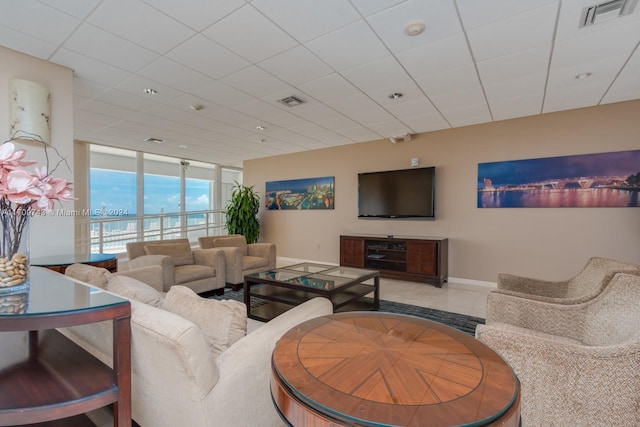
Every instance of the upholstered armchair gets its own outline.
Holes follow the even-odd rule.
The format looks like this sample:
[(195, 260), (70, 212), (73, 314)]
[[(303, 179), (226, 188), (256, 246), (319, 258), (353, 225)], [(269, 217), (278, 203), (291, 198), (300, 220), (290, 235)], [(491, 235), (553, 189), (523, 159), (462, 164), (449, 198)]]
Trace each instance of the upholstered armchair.
[(187, 286), (197, 293), (209, 291), (215, 291), (219, 294), (224, 293), (225, 281), (225, 263), (223, 251), (215, 249), (192, 249), (188, 239), (171, 239), (171, 240), (131, 242), (126, 244), (129, 261), (129, 268), (134, 269), (155, 265), (162, 265), (163, 275), (162, 279), (164, 292), (168, 291), (171, 286), (178, 285)]
[(272, 243), (259, 243), (247, 244), (245, 237), (241, 235), (232, 235), (228, 236), (214, 236), (200, 237), (198, 240), (200, 247), (204, 249), (211, 248), (218, 248), (224, 251), (225, 263), (225, 274), (226, 282), (232, 285), (233, 290), (239, 290), (244, 281), (244, 275), (264, 270), (272, 269), (276, 267), (276, 246)]
[(581, 303), (597, 296), (609, 282), (617, 271), (633, 271), (640, 270), (640, 265), (599, 257), (592, 257), (578, 274), (568, 280), (556, 281), (548, 281), (502, 273), (498, 275), (497, 289), (492, 291), (494, 300), (501, 298), (495, 294), (510, 295), (554, 303), (569, 304)]
[(640, 275), (618, 272), (601, 293), (593, 299), (577, 304), (557, 304), (505, 295), (500, 306), (487, 316), (487, 325), (477, 325), (475, 337), (496, 351), (511, 365), (522, 384), (522, 426), (639, 426), (640, 420)]

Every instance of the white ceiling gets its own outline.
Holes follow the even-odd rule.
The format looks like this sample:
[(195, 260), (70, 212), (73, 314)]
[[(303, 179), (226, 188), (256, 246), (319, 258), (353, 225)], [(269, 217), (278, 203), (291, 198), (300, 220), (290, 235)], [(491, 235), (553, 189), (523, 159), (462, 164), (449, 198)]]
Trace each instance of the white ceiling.
[[(74, 73), (74, 138), (90, 142), (240, 167), (243, 160), (501, 120), (640, 98), (640, 6), (632, 14), (578, 29), (582, 8), (601, 1), (597, 0), (113, 0), (0, 0), (0, 45), (71, 68)], [(427, 29), (417, 37), (406, 36), (403, 28), (415, 21), (423, 21)], [(293, 95), (307, 102), (297, 107), (284, 106), (277, 100)], [(164, 139), (161, 145), (144, 141), (148, 136)], [(387, 96), (395, 91), (405, 95), (395, 101)], [(157, 89), (157, 95), (144, 95), (143, 88)], [(198, 112), (189, 107), (195, 103), (205, 107)], [(587, 79), (575, 79), (580, 73), (591, 73)]]

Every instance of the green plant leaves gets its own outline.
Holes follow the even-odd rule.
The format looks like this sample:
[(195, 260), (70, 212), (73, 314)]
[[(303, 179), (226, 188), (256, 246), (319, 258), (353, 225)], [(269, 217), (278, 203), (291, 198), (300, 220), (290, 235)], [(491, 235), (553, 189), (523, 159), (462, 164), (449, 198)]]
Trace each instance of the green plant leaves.
[(248, 243), (257, 243), (260, 232), (260, 225), (257, 216), (260, 204), (260, 199), (257, 193), (254, 191), (253, 186), (245, 186), (235, 182), (231, 198), (225, 209), (226, 219), (226, 228), (229, 234), (239, 234), (244, 235)]

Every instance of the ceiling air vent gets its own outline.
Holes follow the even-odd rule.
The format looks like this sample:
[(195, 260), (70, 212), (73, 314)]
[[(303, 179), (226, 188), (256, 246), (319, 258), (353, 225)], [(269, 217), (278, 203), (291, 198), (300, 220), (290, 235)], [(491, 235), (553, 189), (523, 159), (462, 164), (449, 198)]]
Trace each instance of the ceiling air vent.
[(304, 101), (294, 96), (290, 96), (279, 100), (277, 101), (291, 107), (293, 107), (301, 104), (305, 102)]
[(611, 0), (602, 3), (584, 8), (581, 15), (579, 27), (580, 28), (617, 18), (632, 13), (636, 5), (638, 0)]

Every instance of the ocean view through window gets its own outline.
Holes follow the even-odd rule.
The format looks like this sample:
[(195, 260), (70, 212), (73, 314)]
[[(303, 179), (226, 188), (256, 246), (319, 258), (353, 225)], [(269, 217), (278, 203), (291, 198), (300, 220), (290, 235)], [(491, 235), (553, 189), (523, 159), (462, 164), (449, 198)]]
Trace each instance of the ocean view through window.
[[(218, 165), (196, 162), (105, 147), (91, 148), (89, 174), (89, 198), (88, 209), (83, 210), (85, 219), (78, 218), (78, 222), (87, 223), (88, 242), (84, 243), (91, 252), (124, 253), (127, 241), (156, 240), (186, 237), (195, 242), (199, 236), (224, 234), (224, 217), (221, 210), (226, 202), (227, 194), (235, 181), (242, 178), (241, 170), (218, 170)], [(216, 180), (222, 181), (217, 187)]]

